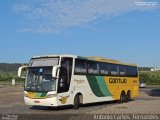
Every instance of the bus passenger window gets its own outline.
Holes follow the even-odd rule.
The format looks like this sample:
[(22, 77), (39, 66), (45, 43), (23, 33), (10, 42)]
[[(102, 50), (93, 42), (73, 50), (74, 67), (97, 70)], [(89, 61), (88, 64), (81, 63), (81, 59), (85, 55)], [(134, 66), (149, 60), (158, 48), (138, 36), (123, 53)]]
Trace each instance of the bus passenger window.
[(107, 63), (99, 63), (100, 75), (109, 75), (109, 67)]
[(127, 66), (126, 71), (127, 76), (130, 77), (137, 77), (138, 76), (138, 72), (137, 67), (133, 66)]
[(97, 62), (95, 62), (89, 61), (88, 64), (88, 74), (95, 74), (95, 75), (99, 74), (98, 66)]
[(119, 65), (119, 76), (124, 77), (126, 76), (126, 67), (123, 65)]
[(118, 74), (117, 65), (115, 64), (110, 64), (111, 68), (111, 75), (113, 76), (117, 76)]
[(83, 60), (77, 60), (76, 58), (75, 65), (75, 74), (84, 74), (85, 75), (87, 71), (86, 66), (86, 62)]

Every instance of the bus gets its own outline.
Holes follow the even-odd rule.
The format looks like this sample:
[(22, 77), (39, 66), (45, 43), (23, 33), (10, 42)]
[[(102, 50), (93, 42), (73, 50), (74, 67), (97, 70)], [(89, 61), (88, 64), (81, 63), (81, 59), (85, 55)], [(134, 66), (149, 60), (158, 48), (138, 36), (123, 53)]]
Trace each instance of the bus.
[[(32, 57), (28, 65), (26, 66), (21, 66), (18, 70), (18, 76), (24, 78), (25, 78), (24, 93), (24, 101), (26, 105), (37, 106), (57, 107), (59, 106), (72, 105), (74, 109), (78, 109), (81, 104), (95, 103), (100, 102), (111, 101), (115, 101), (125, 102), (137, 97), (139, 93), (139, 78), (137, 66), (136, 64), (128, 64), (117, 60), (107, 59), (99, 57), (85, 57), (74, 55), (69, 55), (66, 54), (62, 55), (52, 55), (38, 56)], [(21, 74), (25, 71), (25, 76)]]

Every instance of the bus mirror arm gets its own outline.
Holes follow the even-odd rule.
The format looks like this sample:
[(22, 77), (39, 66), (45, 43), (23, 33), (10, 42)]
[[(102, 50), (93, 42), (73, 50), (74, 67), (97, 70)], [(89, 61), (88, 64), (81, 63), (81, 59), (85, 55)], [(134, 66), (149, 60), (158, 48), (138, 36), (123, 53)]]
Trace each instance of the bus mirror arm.
[(53, 66), (52, 73), (52, 77), (55, 78), (59, 78), (59, 70), (61, 66), (59, 65), (55, 65), (57, 66)]
[(22, 71), (28, 67), (26, 66), (22, 66), (18, 68), (18, 77), (22, 78), (26, 78), (20, 75), (22, 75)]

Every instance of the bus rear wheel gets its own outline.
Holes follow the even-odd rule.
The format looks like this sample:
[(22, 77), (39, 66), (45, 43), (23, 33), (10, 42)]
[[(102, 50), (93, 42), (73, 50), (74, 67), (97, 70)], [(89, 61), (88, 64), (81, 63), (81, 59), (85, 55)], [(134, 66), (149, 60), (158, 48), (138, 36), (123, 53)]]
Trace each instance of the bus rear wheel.
[(126, 101), (126, 97), (125, 92), (122, 91), (120, 97), (119, 101), (120, 103), (124, 103)]
[(75, 109), (79, 109), (80, 105), (80, 101), (79, 96), (77, 93), (74, 99), (74, 103), (73, 108)]
[(127, 93), (127, 97), (126, 95), (127, 99), (127, 101), (128, 103), (131, 99), (131, 94), (130, 89)]

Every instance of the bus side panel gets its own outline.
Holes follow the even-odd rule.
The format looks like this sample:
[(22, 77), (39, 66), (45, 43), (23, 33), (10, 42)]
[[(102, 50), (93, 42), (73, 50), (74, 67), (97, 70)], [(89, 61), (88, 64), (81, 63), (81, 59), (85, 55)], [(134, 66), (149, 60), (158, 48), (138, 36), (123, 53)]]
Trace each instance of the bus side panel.
[[(128, 77), (105, 77), (105, 81), (108, 86), (109, 89), (111, 93), (113, 98), (116, 100), (118, 100), (120, 97), (121, 92), (124, 91), (125, 91), (126, 95), (128, 91), (131, 91), (131, 97), (137, 97), (139, 92), (139, 91), (138, 87), (139, 89), (138, 82), (139, 84), (138, 78)], [(117, 80), (118, 79), (122, 80), (121, 81), (125, 80), (127, 82), (122, 82), (122, 83)]]
[(107, 88), (105, 84), (105, 81), (103, 77), (99, 76), (84, 76), (74, 75), (74, 84), (75, 88), (74, 93), (75, 93), (79, 92), (84, 94), (82, 94), (83, 96), (83, 102), (84, 104), (87, 103), (99, 102), (104, 101), (109, 101), (114, 100), (111, 95), (109, 90)]
[[(88, 76), (82, 75), (73, 75), (70, 88), (68, 92), (59, 94), (59, 101), (58, 103), (62, 105), (73, 104), (74, 98), (77, 93), (78, 93), (82, 94), (83, 98), (83, 104), (87, 103), (91, 103), (98, 102), (107, 101), (118, 100), (120, 97), (121, 91), (124, 90), (127, 95), (127, 91), (130, 90), (131, 92), (132, 97), (137, 97), (138, 95), (138, 78), (125, 77), (121, 77), (121, 79), (126, 79), (127, 82), (125, 83), (110, 83), (109, 79), (112, 78), (120, 78), (118, 77), (98, 76), (86, 75)], [(63, 97), (64, 95), (64, 99), (68, 96), (66, 103), (64, 104), (61, 103), (61, 97)]]

